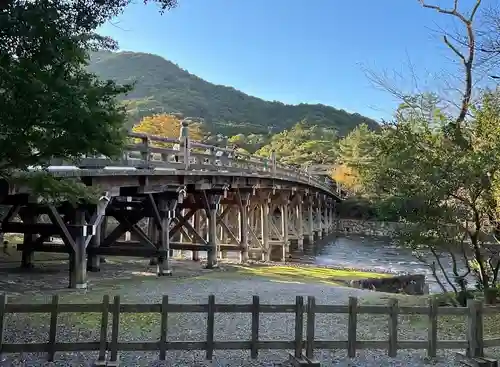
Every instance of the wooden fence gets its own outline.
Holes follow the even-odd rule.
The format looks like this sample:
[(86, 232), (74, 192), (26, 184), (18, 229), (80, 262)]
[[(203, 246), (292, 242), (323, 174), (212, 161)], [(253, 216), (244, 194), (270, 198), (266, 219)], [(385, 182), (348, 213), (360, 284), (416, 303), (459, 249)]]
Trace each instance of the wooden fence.
[[(51, 304), (30, 304), (8, 303), (6, 295), (0, 295), (0, 353), (43, 352), (48, 353), (48, 360), (53, 361), (56, 352), (99, 351), (97, 365), (117, 365), (119, 351), (159, 351), (159, 360), (165, 360), (167, 350), (205, 350), (207, 359), (211, 360), (215, 350), (249, 350), (251, 358), (257, 358), (259, 350), (294, 350), (294, 356), (301, 359), (304, 348), (306, 357), (311, 359), (315, 349), (346, 349), (349, 357), (354, 357), (358, 349), (387, 349), (389, 356), (394, 357), (399, 349), (426, 349), (429, 357), (435, 357), (438, 349), (466, 349), (471, 356), (482, 356), (484, 347), (500, 346), (500, 339), (483, 339), (483, 315), (500, 312), (500, 307), (484, 307), (480, 301), (471, 301), (468, 307), (438, 307), (437, 300), (430, 300), (428, 306), (399, 306), (396, 299), (390, 299), (387, 305), (359, 305), (356, 297), (350, 297), (348, 305), (317, 305), (314, 297), (308, 297), (305, 305), (303, 296), (297, 296), (295, 304), (261, 304), (258, 296), (253, 296), (253, 304), (216, 304), (214, 295), (208, 296), (208, 304), (170, 304), (168, 296), (164, 296), (161, 304), (123, 304), (119, 295), (115, 296), (111, 304), (109, 296), (104, 296), (102, 303), (86, 304), (61, 304), (57, 295), (53, 296)], [(4, 343), (5, 315), (14, 313), (50, 313), (50, 325), (47, 343), (8, 344)], [(100, 337), (97, 341), (69, 343), (56, 341), (58, 317), (59, 313), (101, 313)], [(161, 315), (159, 340), (147, 342), (118, 342), (120, 315), (125, 313), (157, 313)], [(167, 341), (168, 317), (169, 313), (207, 313), (206, 341)], [(214, 341), (215, 313), (251, 313), (251, 341)], [(292, 341), (267, 341), (259, 339), (259, 316), (264, 313), (291, 313), (295, 315), (295, 335)], [(348, 314), (348, 319), (346, 340), (315, 340), (315, 317), (319, 314)], [(388, 315), (388, 340), (357, 340), (357, 316), (361, 314)], [(398, 340), (398, 315), (412, 315), (426, 315), (428, 319), (428, 340)], [(468, 320), (468, 331), (465, 340), (437, 340), (438, 315), (466, 315)], [(111, 314), (111, 340), (108, 340), (108, 326)], [(304, 334), (304, 318), (306, 322), (306, 329)], [(110, 360), (105, 362), (107, 354)]]

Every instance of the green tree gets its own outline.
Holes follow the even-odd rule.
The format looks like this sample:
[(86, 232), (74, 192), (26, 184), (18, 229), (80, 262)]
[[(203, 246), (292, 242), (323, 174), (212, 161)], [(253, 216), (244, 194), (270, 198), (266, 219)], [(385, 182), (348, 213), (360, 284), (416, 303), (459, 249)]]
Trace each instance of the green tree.
[[(498, 238), (500, 191), (500, 93), (496, 92), (485, 92), (480, 103), (473, 109), (474, 117), (468, 121), (463, 133), (472, 149), (465, 149), (449, 140), (444, 132), (451, 118), (439, 111), (432, 96), (424, 97), (418, 106), (403, 105), (399, 108), (394, 126), (386, 127), (380, 134), (370, 137), (373, 159), (363, 160), (356, 167), (371, 194), (378, 199), (380, 210), (387, 215), (398, 216), (402, 222), (409, 224), (400, 232), (399, 243), (411, 247), (419, 258), (424, 259), (423, 253), (430, 251), (434, 256), (434, 262), (428, 263), (444, 290), (443, 280), (458, 294), (464, 290), (464, 277), (469, 274), (475, 275), (478, 287), (486, 292), (497, 285), (500, 263), (498, 259)], [(443, 263), (445, 256), (453, 263), (451, 272), (446, 272)]]
[[(49, 198), (54, 199), (61, 190), (73, 197), (81, 197), (85, 191), (82, 184), (66, 180), (59, 181), (46, 174), (19, 175), (19, 172), (26, 172), (30, 166), (46, 166), (49, 160), (54, 157), (75, 161), (84, 154), (113, 156), (120, 152), (124, 139), (123, 123), (126, 117), (125, 110), (117, 104), (115, 97), (130, 90), (130, 86), (120, 86), (111, 81), (101, 81), (85, 70), (88, 60), (88, 52), (97, 47), (111, 48), (115, 46), (112, 40), (98, 36), (94, 30), (121, 11), (129, 2), (123, 0), (95, 1), (44, 0), (3, 2), (0, 11), (0, 135), (1, 157), (0, 164), (0, 177), (9, 180), (13, 179), (13, 171), (17, 173), (16, 177), (32, 185), (34, 189), (41, 191)], [(175, 5), (175, 1), (157, 1), (165, 9)]]
[(336, 155), (335, 146), (336, 133), (332, 131), (315, 126), (308, 126), (306, 122), (302, 121), (289, 130), (286, 130), (273, 136), (268, 144), (257, 151), (257, 155), (269, 156), (274, 149), (278, 160), (283, 163), (298, 165), (323, 164), (334, 164)]

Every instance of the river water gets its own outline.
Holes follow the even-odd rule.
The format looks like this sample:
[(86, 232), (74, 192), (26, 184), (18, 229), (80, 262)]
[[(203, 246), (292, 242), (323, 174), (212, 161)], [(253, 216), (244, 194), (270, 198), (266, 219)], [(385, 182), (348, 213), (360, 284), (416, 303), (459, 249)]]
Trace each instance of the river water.
[[(343, 236), (337, 237), (330, 242), (321, 247), (314, 256), (314, 262), (319, 265), (346, 267), (350, 267), (358, 269), (366, 269), (395, 272), (404, 272), (412, 274), (425, 274), (429, 289), (431, 293), (435, 293), (442, 292), (434, 278), (431, 271), (427, 265), (417, 260), (412, 254), (411, 250), (403, 248), (399, 248), (391, 243), (389, 239), (381, 239), (369, 237), (357, 236)], [(443, 265), (449, 269), (451, 265), (447, 259), (443, 259)], [(428, 259), (433, 259), (431, 254)]]

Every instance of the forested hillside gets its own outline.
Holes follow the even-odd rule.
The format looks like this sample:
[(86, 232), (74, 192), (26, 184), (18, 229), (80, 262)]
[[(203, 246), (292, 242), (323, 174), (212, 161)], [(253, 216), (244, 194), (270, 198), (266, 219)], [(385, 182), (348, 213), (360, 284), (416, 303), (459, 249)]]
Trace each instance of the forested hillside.
[(187, 116), (204, 118), (206, 125), (206, 129), (213, 133), (219, 133), (231, 136), (239, 133), (248, 134), (265, 134), (271, 131), (275, 133), (290, 128), (300, 121), (330, 129), (343, 136), (359, 124), (365, 123), (371, 128), (377, 128), (377, 122), (357, 114), (351, 114), (328, 106), (303, 104), (297, 105), (288, 105), (278, 102), (271, 102), (250, 96), (230, 87), (212, 84), (191, 74), (159, 56), (144, 53), (124, 52), (115, 53), (103, 51), (92, 54), (89, 70), (106, 79), (112, 79), (120, 83), (135, 83), (134, 89), (125, 97), (133, 122), (138, 122), (142, 117), (156, 113), (180, 112)]

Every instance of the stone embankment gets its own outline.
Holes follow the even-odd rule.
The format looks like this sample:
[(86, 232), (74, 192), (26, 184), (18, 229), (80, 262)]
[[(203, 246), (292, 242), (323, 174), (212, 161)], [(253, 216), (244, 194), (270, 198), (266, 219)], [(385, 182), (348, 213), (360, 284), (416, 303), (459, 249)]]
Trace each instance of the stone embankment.
[(349, 233), (369, 236), (382, 237), (394, 237), (404, 224), (395, 222), (369, 221), (371, 220), (345, 219), (338, 219), (338, 232), (347, 234)]

